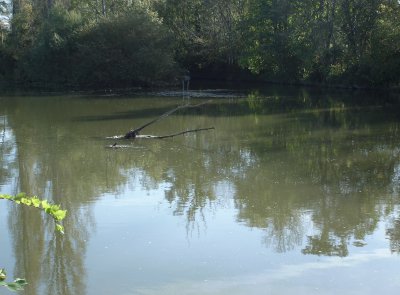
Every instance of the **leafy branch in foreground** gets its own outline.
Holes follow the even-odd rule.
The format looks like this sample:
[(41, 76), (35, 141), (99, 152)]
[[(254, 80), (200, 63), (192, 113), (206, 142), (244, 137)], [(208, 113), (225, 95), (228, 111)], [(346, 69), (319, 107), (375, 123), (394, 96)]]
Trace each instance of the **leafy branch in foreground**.
[(37, 208), (42, 210), (46, 213), (52, 217), (55, 222), (56, 230), (62, 234), (64, 233), (64, 228), (61, 224), (61, 221), (65, 218), (67, 211), (65, 210), (61, 210), (59, 205), (55, 205), (50, 203), (46, 200), (42, 200), (35, 196), (28, 196), (24, 193), (20, 193), (15, 196), (3, 194), (0, 194), (0, 199), (3, 199), (7, 200), (12, 201), (18, 204), (22, 204), (31, 207)]
[[(3, 194), (0, 194), (0, 199), (8, 200), (23, 205), (40, 209), (52, 217), (55, 222), (56, 230), (62, 234), (64, 234), (64, 228), (61, 224), (61, 222), (66, 216), (67, 210), (61, 210), (59, 205), (55, 205), (50, 203), (46, 200), (42, 200), (35, 196), (28, 196), (24, 193), (20, 193), (15, 196)], [(12, 282), (5, 282), (6, 278), (6, 273), (4, 269), (0, 269), (0, 286), (6, 287), (12, 291), (22, 291), (27, 283), (25, 279), (17, 278)]]
[(4, 269), (0, 269), (0, 286), (4, 286), (8, 288), (9, 290), (14, 291), (19, 291), (23, 290), (25, 285), (27, 285), (27, 283), (25, 279), (16, 278), (13, 282), (5, 282), (6, 278), (6, 273)]

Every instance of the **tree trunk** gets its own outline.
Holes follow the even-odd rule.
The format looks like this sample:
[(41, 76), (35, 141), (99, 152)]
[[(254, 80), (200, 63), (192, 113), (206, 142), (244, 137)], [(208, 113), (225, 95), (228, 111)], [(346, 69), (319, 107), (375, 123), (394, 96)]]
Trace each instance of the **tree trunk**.
[(105, 16), (106, 16), (106, 0), (102, 0), (102, 15)]

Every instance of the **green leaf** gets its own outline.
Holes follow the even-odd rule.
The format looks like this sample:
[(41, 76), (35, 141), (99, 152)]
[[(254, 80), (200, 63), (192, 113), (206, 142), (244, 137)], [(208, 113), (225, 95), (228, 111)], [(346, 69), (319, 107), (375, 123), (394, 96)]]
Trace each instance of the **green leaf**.
[(46, 210), (47, 209), (51, 207), (49, 203), (48, 204), (47, 200), (43, 200), (42, 202), (41, 200), (41, 204), (42, 208)]
[(21, 201), (21, 203), (26, 205), (29, 206), (32, 204), (31, 199), (27, 198), (22, 198)]
[(1, 194), (0, 196), (0, 200), (1, 199), (11, 200), (13, 197), (9, 195), (5, 195)]
[(39, 208), (40, 206), (41, 200), (40, 202), (39, 198), (35, 197), (32, 197), (31, 202), (32, 200), (32, 204), (35, 208)]
[(12, 199), (15, 201), (20, 201), (21, 199), (26, 197), (26, 194), (24, 193), (19, 193)]
[(4, 281), (6, 278), (6, 273), (4, 269), (0, 269), (0, 282)]
[(24, 286), (28, 284), (25, 279), (18, 278), (13, 281), (14, 282), (9, 283), (5, 282), (0, 282), (0, 286), (4, 286), (8, 288), (9, 290), (14, 291), (20, 291), (24, 289)]
[(53, 213), (54, 218), (58, 220), (59, 221), (63, 220), (66, 216), (67, 210), (57, 210), (57, 211)]
[(24, 289), (23, 287), (24, 286), (17, 283), (13, 282), (14, 283), (8, 283), (5, 285), (9, 290), (14, 291), (20, 291)]
[(14, 283), (19, 284), (21, 286), (27, 285), (28, 284), (26, 280), (25, 279), (17, 278), (14, 280)]
[(0, 286), (3, 286), (8, 288), (9, 290), (14, 291), (18, 291), (23, 290), (25, 285), (27, 285), (27, 283), (25, 279), (17, 278), (12, 282), (10, 283), (4, 281), (6, 278), (6, 272), (4, 269), (0, 269)]
[(64, 234), (64, 227), (62, 225), (58, 224), (56, 224), (56, 230), (62, 234)]

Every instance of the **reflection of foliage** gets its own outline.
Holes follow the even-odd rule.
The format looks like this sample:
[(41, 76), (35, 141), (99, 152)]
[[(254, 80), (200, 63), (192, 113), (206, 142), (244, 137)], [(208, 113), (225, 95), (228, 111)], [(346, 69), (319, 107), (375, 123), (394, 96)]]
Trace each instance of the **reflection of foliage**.
[(307, 246), (302, 251), (303, 254), (324, 255), (346, 257), (349, 253), (347, 247), (347, 243), (346, 239), (339, 239), (338, 241), (336, 237), (329, 238), (320, 236), (322, 237), (308, 237)]
[(248, 131), (247, 138), (252, 138), (249, 144), (250, 157), (256, 160), (257, 165), (244, 171), (233, 180), (236, 186), (236, 205), (239, 210), (238, 219), (249, 226), (264, 229), (266, 234), (265, 243), (274, 245), (278, 251), (288, 250), (302, 243), (302, 238), (307, 229), (307, 222), (312, 225), (314, 233), (308, 237), (303, 253), (322, 255), (333, 255), (344, 256), (348, 255), (347, 245), (352, 239), (362, 240), (376, 229), (382, 214), (389, 214), (391, 206), (396, 200), (387, 197), (384, 204), (379, 200), (386, 189), (392, 187), (394, 169), (399, 163), (399, 133), (398, 113), (396, 109), (382, 111), (377, 109), (340, 109), (318, 110), (279, 116), (275, 121), (260, 120), (256, 121), (262, 128)]
[[(10, 215), (9, 222), (10, 230), (13, 236), (14, 244), (14, 250), (18, 257), (14, 272), (19, 274), (23, 274), (29, 283), (28, 287), (25, 290), (25, 294), (79, 294), (84, 290), (83, 283), (84, 270), (82, 264), (82, 256), (86, 246), (87, 234), (87, 220), (90, 216), (85, 216), (85, 212), (81, 212), (78, 208), (70, 209), (68, 217), (64, 224), (67, 229), (67, 235), (52, 235), (47, 233), (52, 231), (53, 225), (50, 223), (44, 223), (42, 218), (27, 208), (19, 208), (24, 210), (15, 210), (13, 207), (14, 211)], [(39, 287), (41, 280), (47, 282), (46, 291), (39, 291)], [(62, 284), (63, 288), (59, 288)]]
[(392, 222), (392, 226), (386, 230), (386, 233), (390, 240), (390, 248), (393, 253), (400, 253), (400, 219), (394, 219)]
[[(10, 226), (14, 241), (15, 250), (24, 260), (17, 263), (17, 272), (29, 275), (29, 294), (36, 294), (40, 279), (50, 282), (48, 294), (80, 293), (85, 287), (83, 259), (92, 222), (91, 204), (104, 193), (117, 193), (129, 185), (139, 185), (141, 190), (150, 190), (162, 187), (174, 214), (184, 217), (189, 228), (206, 217), (207, 210), (213, 210), (221, 204), (220, 191), (224, 190), (226, 199), (233, 199), (238, 221), (245, 226), (262, 229), (264, 244), (281, 252), (300, 247), (308, 254), (346, 256), (349, 252), (348, 245), (352, 239), (362, 240), (376, 230), (379, 220), (391, 214), (398, 201), (386, 196), (385, 191), (393, 186), (393, 169), (399, 165), (399, 113), (394, 109), (349, 107), (345, 99), (337, 101), (327, 96), (313, 96), (304, 91), (283, 98), (270, 93), (255, 100), (251, 110), (248, 100), (227, 100), (215, 101), (206, 107), (175, 114), (160, 124), (154, 124), (148, 132), (156, 134), (165, 134), (179, 126), (190, 128), (208, 125), (218, 126), (214, 134), (197, 134), (171, 140), (127, 142), (127, 149), (113, 150), (104, 149), (105, 141), (97, 139), (141, 124), (154, 114), (170, 109), (175, 100), (147, 101), (140, 99), (113, 99), (39, 98), (33, 101), (15, 100), (9, 101), (8, 124), (13, 131), (17, 145), (18, 156), (14, 165), (18, 170), (19, 189), (43, 195), (72, 212), (65, 224), (69, 235), (50, 240), (30, 234), (33, 228), (47, 229), (43, 221), (26, 210), (10, 215)], [(42, 263), (48, 265), (43, 273), (32, 273)], [(32, 245), (39, 254), (31, 259)], [(58, 284), (64, 284), (65, 290), (57, 289)], [(389, 237), (395, 242), (395, 236), (389, 233)]]
[(260, 95), (259, 91), (254, 91), (247, 96), (247, 100), (248, 104), (250, 110), (255, 111), (253, 112), (258, 113), (264, 109), (263, 106), (262, 99)]
[(8, 167), (9, 162), (8, 159), (7, 159), (13, 148), (13, 144), (11, 138), (10, 140), (10, 136), (7, 136), (6, 122), (6, 118), (0, 115), (0, 130), (1, 128), (0, 135), (0, 185), (5, 180), (9, 178), (10, 176), (10, 167)]
[[(85, 272), (83, 261), (80, 260), (83, 254), (83, 251), (86, 247), (86, 239), (77, 238), (65, 239), (72, 233), (68, 232), (66, 236), (61, 236), (59, 235), (48, 241), (46, 247), (44, 254), (43, 264), (53, 266), (44, 270), (44, 275), (47, 282), (46, 291), (41, 294), (53, 295), (54, 294), (85, 294), (85, 288), (84, 281), (81, 277)], [(60, 283), (62, 283), (63, 289), (61, 293), (59, 289)], [(76, 220), (74, 224), (79, 224)]]
[[(16, 157), (7, 159), (16, 162), (10, 166), (17, 168), (14, 173), (17, 177), (17, 189), (41, 195), (69, 211), (69, 218), (63, 223), (69, 233), (65, 236), (47, 234), (52, 231), (53, 224), (45, 222), (39, 215), (25, 207), (16, 209), (14, 205), (9, 216), (9, 222), (10, 232), (13, 237), (15, 253), (18, 257), (14, 272), (24, 276), (30, 284), (25, 289), (25, 294), (45, 294), (39, 288), (41, 280), (52, 283), (47, 286), (47, 294), (81, 294), (84, 289), (84, 281), (83, 255), (92, 223), (90, 210), (80, 209), (80, 203), (89, 201), (98, 191), (95, 184), (103, 181), (102, 176), (107, 172), (91, 173), (94, 166), (86, 161), (85, 170), (76, 165), (84, 159), (86, 150), (75, 144), (68, 142), (70, 131), (59, 127), (56, 119), (52, 124), (47, 120), (52, 119), (52, 112), (47, 109), (43, 120), (36, 118), (43, 115), (40, 111), (30, 110), (22, 104), (19, 109), (18, 100), (12, 100), (6, 101), (6, 109), (27, 114), (28, 122), (35, 122), (34, 126), (25, 125), (25, 121), (9, 112), (7, 117), (9, 125), (13, 132)], [(103, 190), (107, 184), (104, 180), (104, 185), (98, 187)], [(86, 179), (90, 175), (93, 179)], [(96, 159), (92, 158), (94, 164)], [(59, 119), (64, 119), (61, 115)]]

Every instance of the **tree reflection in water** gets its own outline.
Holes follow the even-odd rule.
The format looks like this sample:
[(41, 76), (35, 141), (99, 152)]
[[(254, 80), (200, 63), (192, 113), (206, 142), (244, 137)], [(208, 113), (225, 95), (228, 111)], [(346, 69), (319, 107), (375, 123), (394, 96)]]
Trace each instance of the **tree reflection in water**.
[[(398, 198), (385, 192), (393, 186), (393, 172), (395, 167), (399, 165), (399, 110), (355, 109), (340, 108), (323, 111), (309, 111), (286, 116), (289, 120), (275, 125), (267, 124), (264, 133), (272, 135), (262, 144), (252, 144), (249, 148), (260, 163), (255, 169), (250, 170), (235, 182), (237, 186), (237, 202), (239, 210), (239, 218), (251, 226), (266, 229), (266, 241), (275, 245), (276, 251), (285, 251), (303, 243), (302, 238), (309, 225), (303, 220), (310, 216), (314, 233), (307, 236), (306, 245), (302, 252), (306, 254), (346, 256), (351, 239), (362, 240), (376, 230), (379, 221), (390, 213), (394, 204), (398, 204)], [(250, 181), (252, 186), (247, 186)]]
[[(53, 226), (47, 224), (46, 219), (27, 208), (12, 208), (9, 217), (9, 225), (17, 258), (15, 272), (24, 277), (31, 283), (24, 294), (85, 294), (84, 258), (90, 234), (96, 229), (91, 205), (103, 194), (126, 190), (126, 184), (140, 183), (142, 191), (165, 186), (165, 198), (173, 208), (173, 214), (185, 217), (188, 232), (206, 221), (205, 212), (218, 210), (226, 199), (231, 200), (237, 211), (237, 221), (251, 228), (259, 228), (264, 232), (263, 243), (279, 252), (300, 248), (303, 254), (345, 256), (349, 254), (349, 246), (353, 240), (363, 240), (377, 229), (378, 223), (385, 218), (389, 219), (387, 232), (393, 252), (399, 252), (400, 237), (398, 212), (399, 200), (397, 171), (400, 166), (399, 133), (399, 114), (396, 108), (386, 109), (375, 107), (352, 107), (328, 97), (321, 99), (311, 98), (306, 91), (300, 91), (285, 101), (282, 96), (254, 93), (246, 100), (220, 100), (201, 110), (189, 110), (171, 117), (162, 124), (152, 127), (154, 134), (166, 134), (180, 126), (190, 127), (214, 125), (218, 128), (211, 134), (198, 134), (172, 140), (136, 142), (129, 148), (116, 151), (104, 149), (104, 138), (118, 130), (125, 130), (127, 126), (138, 126), (154, 112), (146, 101), (116, 101), (69, 98), (9, 99), (0, 103), (7, 116), (7, 126), (14, 132), (7, 141), (3, 135), (0, 150), (0, 179), (3, 184), (11, 176), (9, 167), (14, 167), (18, 178), (15, 189), (47, 198), (67, 209), (69, 214), (65, 224), (66, 236), (53, 235)], [(162, 101), (156, 110), (170, 108), (171, 101)], [(127, 102), (137, 108), (131, 112), (126, 111)], [(39, 281), (46, 281), (47, 289), (41, 291)], [(227, 194), (221, 198), (221, 189)], [(14, 152), (16, 157), (6, 156)]]

